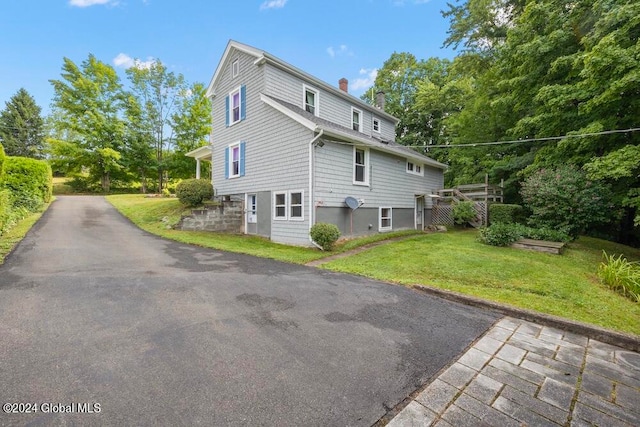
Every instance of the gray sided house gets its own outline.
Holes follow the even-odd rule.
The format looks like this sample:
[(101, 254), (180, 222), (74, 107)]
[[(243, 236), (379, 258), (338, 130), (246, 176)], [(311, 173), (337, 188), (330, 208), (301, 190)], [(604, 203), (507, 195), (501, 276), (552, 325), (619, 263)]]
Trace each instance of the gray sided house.
[[(315, 222), (336, 223), (343, 236), (360, 235), (404, 229), (422, 229), (430, 220), (431, 200), (428, 196), (443, 187), (443, 171), (446, 166), (403, 146), (395, 143), (395, 127), (398, 120), (384, 111), (383, 97), (376, 108), (349, 94), (346, 80), (340, 80), (340, 87), (333, 87), (265, 52), (230, 40), (206, 92), (212, 103), (212, 180), (217, 197), (245, 201), (244, 232), (264, 236), (276, 242), (298, 245), (312, 245), (308, 233)], [(204, 158), (207, 154), (198, 152), (194, 157)]]

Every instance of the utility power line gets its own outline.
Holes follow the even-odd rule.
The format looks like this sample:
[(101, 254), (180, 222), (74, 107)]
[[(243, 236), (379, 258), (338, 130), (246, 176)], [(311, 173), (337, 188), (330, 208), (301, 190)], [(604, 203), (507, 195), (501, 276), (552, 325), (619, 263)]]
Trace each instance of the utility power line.
[(494, 145), (512, 144), (517, 143), (549, 141), (566, 139), (567, 138), (575, 138), (604, 135), (640, 131), (640, 128), (628, 128), (630, 129), (613, 130), (603, 131), (599, 132), (560, 136), (535, 138), (520, 139), (516, 140), (502, 141), (484, 142), (461, 144), (426, 145), (409, 145), (406, 147), (419, 148), (445, 148), (468, 147), (472, 147)]

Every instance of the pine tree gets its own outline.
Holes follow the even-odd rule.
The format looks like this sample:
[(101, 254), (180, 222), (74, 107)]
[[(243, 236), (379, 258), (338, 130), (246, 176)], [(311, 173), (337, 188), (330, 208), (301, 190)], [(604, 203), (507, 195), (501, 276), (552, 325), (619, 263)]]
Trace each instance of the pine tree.
[(33, 97), (22, 87), (6, 104), (6, 108), (0, 113), (0, 141), (4, 146), (7, 155), (40, 158), (44, 158), (44, 122), (40, 114), (42, 110), (36, 103)]

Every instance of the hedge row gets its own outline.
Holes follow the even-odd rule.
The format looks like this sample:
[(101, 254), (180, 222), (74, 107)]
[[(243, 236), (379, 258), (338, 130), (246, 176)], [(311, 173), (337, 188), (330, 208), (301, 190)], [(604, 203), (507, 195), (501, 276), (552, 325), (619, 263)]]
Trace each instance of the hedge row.
[(0, 145), (0, 236), (28, 213), (35, 211), (51, 200), (52, 192), (52, 173), (50, 165), (45, 161), (28, 158), (5, 156), (2, 145)]
[(490, 224), (499, 223), (509, 224), (514, 223), (525, 223), (525, 213), (524, 209), (521, 205), (513, 204), (507, 204), (495, 203), (489, 205), (489, 220)]

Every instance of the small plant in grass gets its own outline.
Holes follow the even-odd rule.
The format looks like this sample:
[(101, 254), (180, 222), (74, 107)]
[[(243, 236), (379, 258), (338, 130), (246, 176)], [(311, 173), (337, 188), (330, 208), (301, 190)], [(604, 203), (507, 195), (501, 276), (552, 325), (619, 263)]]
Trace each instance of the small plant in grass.
[(176, 188), (176, 195), (181, 203), (187, 206), (193, 207), (201, 205), (203, 201), (213, 198), (213, 188), (211, 182), (205, 179), (189, 179), (180, 182)]
[(340, 236), (340, 232), (338, 227), (334, 224), (322, 223), (317, 223), (312, 226), (310, 231), (310, 235), (314, 242), (315, 242), (323, 248), (323, 250), (329, 251), (333, 249), (335, 243)]
[(636, 302), (640, 302), (640, 263), (636, 262), (630, 262), (621, 255), (609, 255), (603, 250), (603, 256), (604, 260), (600, 265), (598, 269), (598, 275), (603, 284), (615, 291)]
[(473, 202), (469, 201), (461, 201), (453, 204), (452, 211), (453, 218), (456, 225), (464, 225), (473, 220), (477, 218), (477, 214), (474, 208)]

